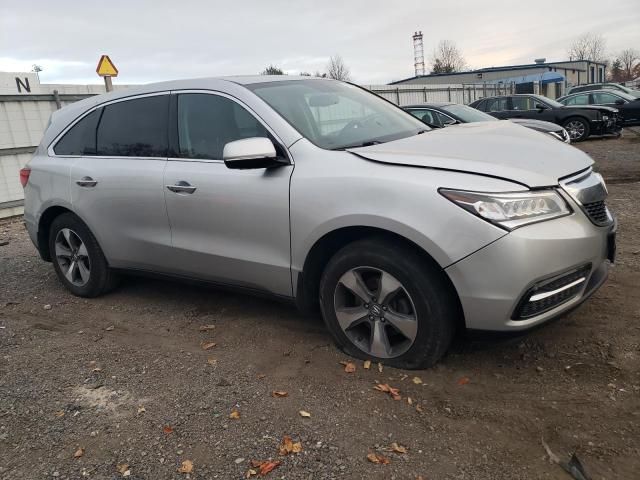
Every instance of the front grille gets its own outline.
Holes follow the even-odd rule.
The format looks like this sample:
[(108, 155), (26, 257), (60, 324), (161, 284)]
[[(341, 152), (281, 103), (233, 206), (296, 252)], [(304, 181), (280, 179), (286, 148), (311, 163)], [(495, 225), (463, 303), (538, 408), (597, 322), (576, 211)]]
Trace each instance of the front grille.
[(607, 209), (605, 200), (595, 202), (582, 204), (590, 219), (597, 224), (604, 224), (608, 223), (609, 219), (609, 215)]
[(562, 304), (574, 297), (582, 291), (588, 279), (591, 268), (591, 263), (578, 269), (563, 274), (557, 277), (540, 282), (528, 290), (522, 298), (515, 310), (512, 318), (515, 320), (521, 320), (537, 316)]

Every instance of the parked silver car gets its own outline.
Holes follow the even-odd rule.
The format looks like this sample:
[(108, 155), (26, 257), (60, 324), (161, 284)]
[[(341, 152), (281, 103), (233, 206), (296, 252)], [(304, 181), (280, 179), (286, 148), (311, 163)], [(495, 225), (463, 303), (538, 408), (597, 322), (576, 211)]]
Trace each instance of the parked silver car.
[(77, 296), (93, 297), (110, 290), (119, 271), (134, 270), (198, 279), (292, 299), (305, 313), (319, 309), (337, 344), (349, 354), (405, 368), (429, 367), (445, 353), (457, 328), (516, 331), (536, 326), (578, 305), (604, 283), (615, 246), (615, 222), (605, 205), (606, 189), (601, 176), (591, 170), (592, 160), (580, 150), (507, 122), (480, 122), (434, 131), (398, 107), (354, 85), (323, 79), (260, 76), (176, 81), (127, 89), (77, 102), (55, 113), (38, 149), (21, 176), (25, 189), (25, 220), (30, 236), (44, 260), (51, 261), (62, 283)]

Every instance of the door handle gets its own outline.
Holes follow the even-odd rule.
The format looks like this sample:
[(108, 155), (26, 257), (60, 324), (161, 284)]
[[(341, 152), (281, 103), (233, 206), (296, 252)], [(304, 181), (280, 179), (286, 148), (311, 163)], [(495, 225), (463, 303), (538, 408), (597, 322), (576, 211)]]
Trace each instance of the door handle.
[(172, 185), (166, 185), (167, 189), (175, 193), (193, 194), (196, 191), (197, 187), (191, 185), (185, 181), (179, 181)]
[(84, 176), (86, 177), (82, 177), (82, 179), (76, 181), (76, 184), (82, 187), (94, 187), (96, 186), (98, 182), (92, 178), (88, 176)]

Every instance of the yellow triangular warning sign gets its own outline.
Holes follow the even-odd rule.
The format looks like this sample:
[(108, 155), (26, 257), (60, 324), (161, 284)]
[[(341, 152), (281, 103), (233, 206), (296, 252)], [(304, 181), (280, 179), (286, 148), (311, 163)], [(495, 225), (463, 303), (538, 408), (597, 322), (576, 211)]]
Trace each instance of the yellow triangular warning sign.
[(99, 61), (96, 71), (99, 76), (106, 77), (106, 76), (115, 77), (119, 74), (117, 69), (110, 59), (108, 55), (102, 55)]

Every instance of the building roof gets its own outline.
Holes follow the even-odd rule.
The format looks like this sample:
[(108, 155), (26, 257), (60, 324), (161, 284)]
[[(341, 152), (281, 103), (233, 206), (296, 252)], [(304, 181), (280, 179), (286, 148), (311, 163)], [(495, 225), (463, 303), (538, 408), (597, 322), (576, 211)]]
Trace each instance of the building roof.
[[(569, 61), (564, 61), (540, 63), (517, 65), (512, 65), (496, 67), (489, 67), (461, 72), (443, 73), (431, 74), (415, 76), (400, 80), (390, 82), (389, 85), (399, 84), (402, 83), (419, 78), (433, 78), (451, 76), (470, 74), (481, 73), (494, 72), (509, 71), (525, 69), (554, 67), (563, 64), (569, 64), (583, 61), (593, 63), (599, 65), (606, 66), (606, 63), (594, 62), (587, 60), (567, 60)], [(584, 71), (586, 70), (572, 68), (572, 70)]]

